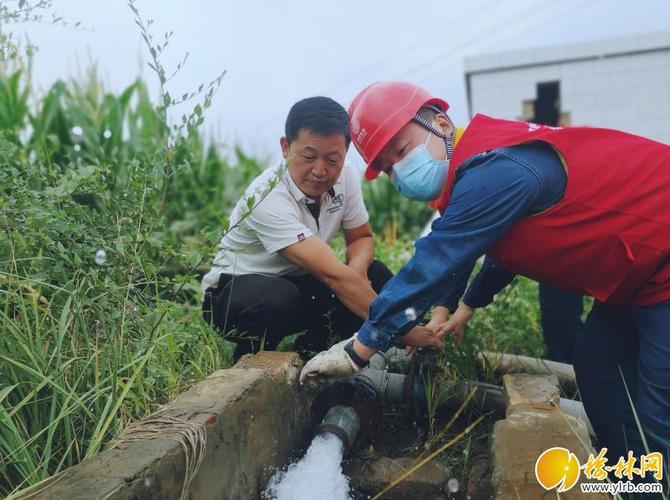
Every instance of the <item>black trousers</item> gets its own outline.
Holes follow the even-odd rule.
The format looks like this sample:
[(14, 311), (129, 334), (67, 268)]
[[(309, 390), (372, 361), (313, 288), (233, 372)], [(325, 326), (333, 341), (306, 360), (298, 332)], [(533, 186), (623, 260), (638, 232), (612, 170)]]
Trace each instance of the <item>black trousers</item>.
[[(274, 350), (284, 337), (302, 331), (306, 333), (296, 340), (296, 350), (317, 352), (326, 349), (336, 341), (350, 337), (362, 325), (362, 320), (348, 309), (327, 286), (311, 275), (277, 277), (253, 274), (236, 276), (222, 273), (217, 286), (206, 289), (203, 305), (203, 318), (220, 332), (232, 332), (225, 338), (236, 343), (234, 358), (235, 361), (245, 354), (259, 351), (261, 347), (265, 350)], [(392, 272), (381, 262), (375, 260), (368, 269), (368, 278), (377, 294), (392, 276)]]

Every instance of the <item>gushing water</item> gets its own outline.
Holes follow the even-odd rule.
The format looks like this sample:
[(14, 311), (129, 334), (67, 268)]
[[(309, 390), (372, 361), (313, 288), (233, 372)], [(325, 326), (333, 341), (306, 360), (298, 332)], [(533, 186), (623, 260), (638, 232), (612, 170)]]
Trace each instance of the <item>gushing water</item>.
[(96, 264), (101, 266), (105, 264), (107, 257), (106, 251), (102, 249), (100, 249), (96, 252), (95, 257), (95, 262)]
[(286, 471), (280, 471), (276, 473), (267, 486), (265, 493), (266, 498), (273, 500), (311, 500), (315, 499), (324, 500), (350, 500), (348, 479), (343, 473), (341, 467), (343, 452), (343, 443), (336, 435), (329, 433), (323, 433), (315, 437), (305, 455), (301, 460), (290, 465)]

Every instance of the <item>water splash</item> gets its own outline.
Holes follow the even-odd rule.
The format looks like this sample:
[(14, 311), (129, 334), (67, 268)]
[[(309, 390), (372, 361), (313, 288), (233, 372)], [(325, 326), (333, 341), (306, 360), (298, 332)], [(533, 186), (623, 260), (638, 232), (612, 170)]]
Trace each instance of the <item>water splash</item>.
[(106, 251), (102, 249), (100, 249), (96, 252), (95, 257), (95, 263), (100, 266), (105, 264), (107, 257)]
[(452, 494), (458, 493), (460, 488), (460, 484), (458, 479), (453, 477), (448, 480), (447, 484), (447, 488), (449, 493)]
[(408, 321), (415, 321), (417, 317), (417, 314), (416, 310), (412, 307), (405, 309), (405, 316)]
[(343, 473), (341, 467), (343, 452), (343, 444), (338, 437), (330, 433), (323, 433), (315, 437), (305, 455), (301, 460), (290, 465), (286, 471), (280, 471), (273, 476), (265, 491), (265, 498), (272, 500), (311, 500), (315, 499), (324, 500), (351, 500), (348, 479)]

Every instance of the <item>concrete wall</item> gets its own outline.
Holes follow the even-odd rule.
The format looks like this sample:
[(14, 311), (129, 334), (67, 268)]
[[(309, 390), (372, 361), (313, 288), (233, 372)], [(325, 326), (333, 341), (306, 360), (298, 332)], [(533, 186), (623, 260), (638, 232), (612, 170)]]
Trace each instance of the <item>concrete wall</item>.
[[(542, 453), (549, 448), (564, 447), (576, 455), (581, 464), (586, 463), (587, 455), (593, 451), (585, 423), (560, 411), (558, 380), (554, 375), (507, 374), (502, 378), (506, 397), (506, 419), (495, 422), (491, 442), (491, 452), (493, 463), (493, 482), (496, 500), (536, 499), (549, 499), (560, 498), (555, 490), (544, 490), (535, 477), (535, 463)], [(559, 495), (561, 499), (580, 499), (603, 500), (610, 498), (603, 494), (581, 493), (579, 485), (585, 478), (581, 478), (577, 485), (568, 491)]]
[(560, 81), (561, 111), (569, 113), (570, 125), (589, 125), (620, 129), (670, 143), (670, 33), (659, 33), (642, 37), (613, 39), (596, 42), (509, 52), (471, 58), (466, 61), (466, 74), (468, 79), (472, 113), (483, 113), (502, 118), (518, 119), (523, 116), (522, 105), (523, 101), (536, 99), (536, 84), (551, 81)]
[[(192, 482), (188, 498), (201, 500), (212, 499), (256, 499), (276, 468), (287, 464), (296, 449), (303, 447), (309, 437), (309, 405), (296, 381), (303, 363), (295, 353), (264, 352), (242, 359), (234, 368), (218, 371), (171, 403), (164, 414), (203, 424), (207, 438), (204, 459)], [(184, 478), (185, 460), (183, 449), (174, 439), (158, 438), (123, 444), (103, 452), (55, 477), (47, 487), (28, 498), (57, 500), (102, 499), (124, 500), (137, 499), (179, 499)]]

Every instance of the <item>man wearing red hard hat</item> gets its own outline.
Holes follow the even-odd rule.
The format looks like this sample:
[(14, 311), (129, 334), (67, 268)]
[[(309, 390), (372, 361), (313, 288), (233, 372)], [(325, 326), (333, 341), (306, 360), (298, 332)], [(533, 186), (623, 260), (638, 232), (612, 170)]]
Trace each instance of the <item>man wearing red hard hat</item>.
[[(367, 87), (356, 96), (350, 107), (352, 141), (367, 164), (366, 178), (371, 180), (384, 172), (402, 194), (412, 199), (432, 201), (442, 215), (433, 223), (430, 234), (416, 242), (415, 254), (370, 305), (368, 317), (350, 346), (336, 345), (307, 362), (301, 378), (318, 375), (345, 375), (363, 367), (374, 352), (387, 349), (393, 339), (418, 324), (429, 309), (434, 308), (428, 326), (440, 335), (461, 334), (475, 307), (483, 307), (518, 274), (596, 299), (577, 346), (573, 363), (585, 408), (600, 441), (614, 457), (627, 456), (627, 449), (643, 453), (645, 440), (651, 451), (669, 452), (670, 441), (670, 146), (620, 131), (586, 127), (559, 128), (476, 115), (464, 131), (454, 127), (447, 113), (447, 102), (408, 82), (381, 82)], [(487, 256), (481, 272), (463, 294), (473, 267), (480, 256)], [(644, 432), (639, 431), (629, 399), (629, 394)]]

